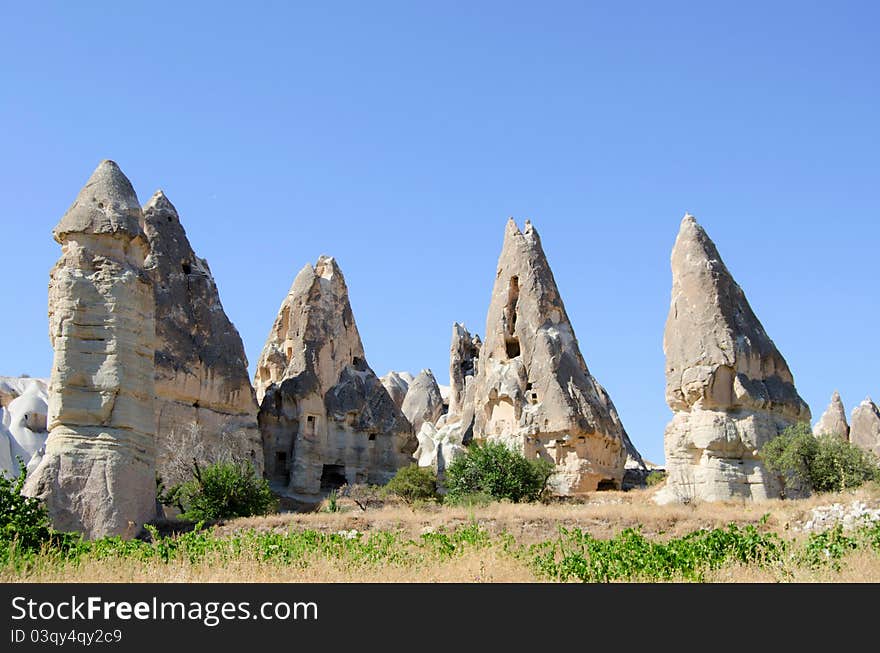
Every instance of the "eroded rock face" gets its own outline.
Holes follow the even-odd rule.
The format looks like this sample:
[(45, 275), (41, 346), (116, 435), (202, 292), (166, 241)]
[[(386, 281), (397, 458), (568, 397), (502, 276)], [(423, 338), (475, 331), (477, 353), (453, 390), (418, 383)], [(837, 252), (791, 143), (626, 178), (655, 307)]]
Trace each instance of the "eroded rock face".
[(281, 307), (257, 366), (255, 386), (260, 405), (259, 422), (263, 440), (266, 474), (279, 490), (296, 500), (312, 504), (343, 483), (384, 484), (400, 467), (410, 464), (417, 445), (411, 426), (367, 363), (352, 312), (343, 275), (334, 259), (322, 256), (315, 266), (307, 265), (300, 271)]
[(589, 373), (536, 231), (528, 221), (521, 233), (512, 219), (508, 222), (487, 320), (485, 340), (481, 348), (474, 395), (475, 414), (474, 438), (480, 440), (500, 440), (532, 457), (541, 456), (553, 462), (557, 468), (550, 486), (559, 495), (575, 495), (600, 489), (621, 487), (626, 456), (621, 424), (607, 394)]
[(855, 445), (880, 456), (880, 408), (868, 397), (853, 410), (851, 417), (850, 442)]
[(412, 379), (408, 380), (397, 371), (391, 371), (379, 379), (398, 409), (402, 409), (403, 403), (409, 388), (409, 384)]
[(402, 405), (402, 411), (412, 426), (413, 430), (417, 434), (423, 423), (435, 424), (443, 413), (444, 403), (439, 386), (431, 370), (422, 370), (410, 385)]
[(251, 461), (260, 475), (264, 464), (257, 418), (258, 407), (247, 369), (248, 364), (240, 335), (223, 310), (218, 291), (207, 262), (194, 253), (175, 207), (160, 189), (144, 207), (144, 229), (150, 249), (145, 268), (152, 280), (156, 305), (156, 431), (158, 446), (157, 468), (166, 485), (183, 480), (176, 462), (202, 458), (206, 455), (213, 459), (227, 457)]
[(482, 343), (478, 334), (471, 335), (464, 325), (456, 322), (453, 326), (453, 333), (450, 348), (450, 385), (449, 414), (454, 415), (460, 414), (465, 404), (467, 389), (468, 385), (472, 383), (477, 373), (480, 350)]
[(479, 348), (481, 344), (479, 336), (472, 336), (462, 324), (454, 323), (450, 351), (450, 379), (448, 412), (440, 416), (434, 423), (424, 422), (416, 433), (420, 448), (414, 453), (419, 466), (432, 468), (441, 484), (443, 479), (446, 466), (465, 451), (465, 445), (472, 440), (475, 411), (474, 406), (475, 377), (478, 367)]
[(686, 214), (672, 252), (672, 301), (664, 335), (664, 350), (666, 357), (666, 400), (675, 415), (666, 430), (664, 443), (668, 476), (666, 487), (657, 497), (658, 501), (723, 500), (738, 497), (758, 500), (779, 496), (779, 481), (765, 470), (757, 451), (791, 424), (810, 421), (810, 409), (797, 393), (791, 373), (785, 361), (752, 310), (744, 294), (724, 264), (713, 242), (692, 216)]
[(835, 435), (845, 441), (849, 439), (850, 428), (847, 422), (847, 418), (844, 405), (838, 392), (834, 391), (829, 406), (816, 423), (813, 428), (813, 433), (816, 435), (828, 434)]
[(112, 160), (101, 163), (52, 233), (62, 247), (62, 255), (51, 272), (49, 288), (49, 323), (54, 355), (48, 394), (48, 437), (45, 454), (26, 484), (25, 493), (44, 499), (56, 529), (83, 532), (88, 538), (108, 535), (133, 536), (156, 514), (154, 380), (154, 301), (151, 283), (143, 268), (148, 248), (141, 226), (142, 212), (131, 184)]
[(19, 459), (25, 464), (29, 473), (33, 471), (41, 459), (48, 434), (47, 426), (48, 406), (48, 385), (45, 380), (26, 377), (11, 378), (7, 377), (0, 377), (0, 391), (6, 402), (0, 409), (0, 472), (14, 478), (19, 475)]

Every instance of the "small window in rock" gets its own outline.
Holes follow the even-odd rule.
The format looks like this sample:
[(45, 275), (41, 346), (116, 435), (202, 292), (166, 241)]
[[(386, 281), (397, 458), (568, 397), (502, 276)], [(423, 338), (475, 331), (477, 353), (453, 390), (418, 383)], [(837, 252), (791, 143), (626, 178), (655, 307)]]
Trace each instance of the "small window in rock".
[(182, 266), (182, 270), (184, 274), (188, 275), (192, 273), (192, 268), (190, 264), (188, 263), (183, 263)]
[(530, 394), (531, 402), (534, 403), (538, 403), (538, 396), (537, 392), (531, 392)]
[(353, 364), (354, 366), (358, 366), (362, 365), (363, 360), (359, 357), (353, 357)]
[(369, 436), (369, 441), (375, 441), (377, 437), (377, 434), (375, 433), (370, 433)]
[(167, 219), (168, 223), (173, 222), (173, 220), (172, 216), (168, 216)]
[(526, 390), (532, 390), (533, 386), (533, 384), (532, 382), (528, 382), (526, 385)]
[(316, 417), (313, 415), (307, 415), (306, 420), (305, 435), (314, 435), (316, 428)]

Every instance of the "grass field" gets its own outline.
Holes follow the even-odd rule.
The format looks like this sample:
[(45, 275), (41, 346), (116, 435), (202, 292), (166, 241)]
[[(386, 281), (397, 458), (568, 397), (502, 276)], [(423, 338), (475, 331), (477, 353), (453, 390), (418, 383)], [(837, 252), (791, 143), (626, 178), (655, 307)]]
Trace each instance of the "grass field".
[(810, 534), (802, 530), (814, 507), (862, 501), (874, 508), (880, 506), (880, 490), (871, 487), (847, 493), (819, 495), (805, 500), (758, 503), (724, 503), (659, 506), (650, 501), (650, 490), (596, 493), (577, 503), (523, 504), (496, 503), (484, 507), (460, 508), (432, 505), (412, 509), (402, 505), (389, 505), (364, 511), (342, 500), (336, 512), (283, 514), (218, 523), (187, 532), (176, 523), (160, 523), (145, 540), (126, 542), (114, 539), (74, 543), (36, 553), (6, 551), (0, 569), (0, 582), (661, 582), (880, 582), (880, 522), (849, 531), (832, 528)]

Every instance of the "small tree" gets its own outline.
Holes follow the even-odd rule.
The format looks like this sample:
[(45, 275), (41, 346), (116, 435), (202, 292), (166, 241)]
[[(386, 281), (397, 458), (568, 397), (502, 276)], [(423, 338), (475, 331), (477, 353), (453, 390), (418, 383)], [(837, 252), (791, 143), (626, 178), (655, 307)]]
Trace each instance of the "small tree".
[(399, 469), (395, 475), (385, 486), (385, 492), (399, 498), (408, 505), (412, 505), (417, 502), (434, 500), (438, 499), (436, 478), (432, 470), (428, 468), (421, 468), (416, 463), (409, 466)]
[(513, 450), (500, 442), (473, 443), (464, 455), (455, 458), (446, 469), (446, 484), (449, 498), (454, 502), (468, 495), (486, 494), (498, 499), (507, 499), (514, 502), (531, 501), (539, 500), (545, 494), (548, 481), (554, 469), (553, 463), (542, 459), (528, 459), (521, 453)]
[(814, 436), (807, 424), (797, 424), (784, 430), (782, 434), (770, 441), (762, 447), (760, 454), (769, 470), (778, 474), (782, 482), (784, 495), (802, 493), (836, 491), (857, 487), (870, 480), (880, 478), (876, 456), (834, 435)]
[(277, 502), (266, 480), (258, 477), (252, 465), (246, 462), (219, 462), (203, 467), (193, 460), (193, 478), (172, 488), (159, 499), (167, 505), (177, 505), (182, 511), (181, 517), (193, 521), (221, 519), (267, 514), (275, 509)]

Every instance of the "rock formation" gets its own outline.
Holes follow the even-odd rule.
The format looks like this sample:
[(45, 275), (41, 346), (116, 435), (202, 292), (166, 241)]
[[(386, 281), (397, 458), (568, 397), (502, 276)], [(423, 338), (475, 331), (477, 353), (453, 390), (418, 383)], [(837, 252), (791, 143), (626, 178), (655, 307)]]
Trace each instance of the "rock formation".
[(471, 335), (464, 325), (456, 322), (453, 326), (453, 332), (450, 350), (450, 388), (449, 413), (454, 415), (461, 413), (466, 400), (467, 386), (472, 383), (476, 375), (480, 349), (482, 344), (479, 335)]
[(411, 424), (414, 432), (418, 432), (423, 423), (435, 424), (443, 413), (444, 402), (437, 382), (431, 370), (422, 370), (410, 385), (401, 408), (403, 413)]
[(854, 409), (851, 416), (851, 425), (849, 437), (852, 444), (872, 452), (880, 457), (880, 409), (868, 396), (861, 404)]
[(152, 279), (156, 304), (156, 427), (159, 475), (168, 484), (182, 480), (178, 461), (209, 460), (226, 457), (251, 461), (260, 475), (264, 464), (257, 418), (258, 407), (247, 369), (248, 364), (240, 335), (223, 310), (218, 291), (207, 262), (194, 253), (175, 207), (160, 189), (144, 207), (144, 229), (150, 249), (145, 268)]
[(19, 472), (18, 460), (23, 461), (31, 473), (41, 458), (47, 437), (48, 393), (46, 380), (27, 377), (12, 378), (2, 377), (0, 381), (0, 390), (6, 403), (0, 409), (0, 474), (5, 473), (13, 478), (18, 476)]
[(156, 512), (154, 380), (154, 301), (151, 283), (143, 268), (148, 246), (141, 226), (142, 212), (132, 185), (112, 160), (101, 163), (52, 233), (62, 247), (62, 255), (51, 272), (49, 288), (49, 324), (54, 356), (49, 388), (48, 437), (45, 454), (24, 488), (27, 494), (44, 499), (56, 529), (82, 531), (88, 538), (109, 535), (134, 536)]
[(847, 418), (844, 405), (838, 392), (834, 391), (829, 406), (813, 427), (813, 432), (815, 435), (830, 434), (835, 435), (844, 440), (849, 440), (850, 427), (847, 422)]
[(395, 371), (391, 371), (384, 376), (380, 377), (380, 381), (394, 402), (398, 409), (402, 409), (403, 403), (409, 388), (409, 385), (412, 380), (411, 374), (409, 381), (400, 373)]
[(789, 425), (810, 420), (810, 409), (797, 393), (791, 373), (785, 361), (755, 315), (744, 294), (724, 264), (713, 242), (692, 216), (686, 214), (672, 252), (672, 299), (664, 335), (664, 350), (666, 357), (666, 401), (675, 414), (666, 429), (664, 441), (668, 481), (657, 497), (658, 502), (701, 500), (712, 501), (738, 497), (756, 500), (779, 496), (779, 482), (766, 471), (757, 454), (761, 447)]
[(474, 393), (475, 409), (474, 438), (478, 440), (499, 440), (521, 451), (530, 459), (539, 456), (554, 462), (556, 469), (550, 487), (559, 495), (573, 495), (600, 489), (621, 487), (627, 455), (620, 421), (607, 395), (588, 371), (536, 231), (528, 221), (521, 233), (512, 219), (508, 222), (487, 319), (486, 334), (481, 349)]
[(388, 481), (400, 467), (410, 464), (417, 444), (410, 425), (367, 363), (352, 312), (343, 275), (333, 258), (321, 257), (314, 268), (309, 264), (300, 271), (282, 304), (257, 365), (255, 387), (260, 404), (259, 421), (263, 441), (266, 474), (280, 491), (297, 501), (311, 504), (344, 483), (382, 484)]
[(453, 328), (452, 339), (450, 347), (450, 379), (448, 412), (437, 419), (435, 423), (426, 422), (422, 424), (417, 432), (419, 446), (415, 454), (419, 466), (432, 468), (437, 475), (438, 479), (442, 481), (446, 465), (466, 451), (463, 445), (472, 440), (474, 417), (474, 380), (477, 369), (480, 344), (479, 336), (472, 336), (462, 324), (454, 323)]

